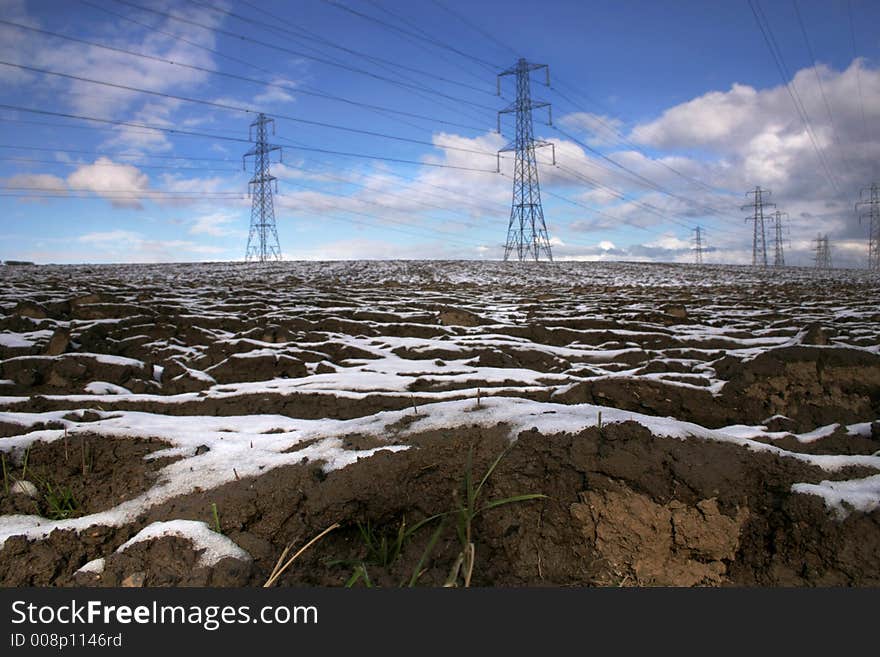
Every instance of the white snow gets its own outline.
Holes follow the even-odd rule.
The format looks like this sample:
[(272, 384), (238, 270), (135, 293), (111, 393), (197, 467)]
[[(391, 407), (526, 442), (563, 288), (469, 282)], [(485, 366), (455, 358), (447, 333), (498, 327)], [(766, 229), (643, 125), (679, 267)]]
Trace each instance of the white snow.
[[(162, 289), (161, 304), (179, 305), (196, 336), (169, 337), (150, 323), (123, 327), (120, 320), (41, 320), (77, 333), (100, 324), (116, 324), (127, 333), (115, 342), (131, 345), (153, 339), (128, 353), (162, 352), (155, 362), (177, 360), (190, 376), (210, 386), (206, 391), (174, 395), (136, 394), (109, 382), (91, 382), (80, 395), (43, 395), (60, 412), (12, 413), (28, 404), (28, 395), (0, 397), (0, 421), (19, 434), (0, 439), (0, 451), (15, 452), (38, 440), (53, 441), (68, 433), (93, 433), (109, 440), (140, 437), (161, 439), (171, 445), (146, 457), (183, 456), (160, 470), (154, 487), (132, 500), (91, 516), (58, 522), (32, 516), (0, 516), (0, 544), (13, 533), (42, 536), (57, 528), (82, 529), (92, 524), (121, 525), (168, 499), (301, 461), (321, 461), (325, 470), (341, 468), (380, 449), (407, 450), (396, 438), (427, 430), (507, 424), (511, 438), (534, 426), (545, 434), (574, 433), (596, 424), (600, 412), (604, 424), (634, 420), (656, 435), (685, 440), (716, 440), (805, 462), (832, 472), (853, 464), (880, 470), (880, 456), (799, 455), (768, 443), (792, 434), (741, 424), (711, 430), (688, 422), (591, 405), (570, 405), (529, 401), (528, 396), (547, 398), (587, 381), (602, 379), (656, 380), (679, 390), (695, 387), (718, 395), (725, 384), (712, 366), (722, 354), (750, 360), (773, 349), (801, 343), (806, 323), (834, 324), (838, 331), (834, 346), (878, 352), (876, 305), (871, 299), (829, 303), (794, 300), (752, 303), (738, 292), (757, 288), (775, 296), (783, 286), (816, 285), (812, 273), (792, 268), (771, 278), (747, 268), (617, 264), (537, 263), (514, 270), (500, 263), (345, 262), (341, 263), (289, 263), (260, 272), (261, 287), (246, 291), (237, 285), (250, 273), (229, 264), (169, 265), (160, 268), (112, 267), (95, 274), (65, 267), (64, 276), (92, 278), (93, 291), (106, 289), (106, 279), (138, 281), (118, 295), (130, 303), (144, 286)], [(368, 398), (395, 403), (412, 394), (420, 416), (404, 430), (388, 428), (413, 413), (411, 408), (348, 420), (304, 420), (279, 415), (177, 416), (177, 405), (208, 399), (231, 409), (239, 398), (269, 393), (304, 400), (333, 396), (343, 402)], [(267, 354), (308, 359), (309, 376), (219, 385), (204, 369), (226, 357), (242, 361)], [(290, 342), (268, 343), (219, 328), (224, 322), (199, 322), (261, 313), (267, 324), (290, 326)], [(687, 287), (689, 324), (662, 325), (645, 316), (657, 310), (657, 294), (674, 296)], [(498, 349), (526, 364), (534, 356), (571, 365), (549, 374), (539, 366), (483, 367), (475, 356)], [(428, 326), (440, 305), (471, 311), (493, 323), (475, 328)], [(855, 481), (799, 485), (862, 498), (880, 500), (880, 491)], [(91, 423), (61, 418), (73, 412), (106, 404), (113, 407), (143, 404), (156, 412), (114, 411)], [(51, 337), (51, 329), (20, 333), (0, 332), (0, 346), (34, 347)], [(7, 303), (37, 291), (64, 299), (75, 292), (42, 290), (40, 284), (10, 279), (13, 285), (0, 293)], [(388, 442), (383, 448), (356, 451), (343, 448), (343, 438), (356, 432)], [(147, 370), (142, 360), (99, 354), (64, 355)], [(833, 271), (827, 280), (866, 287), (867, 272)], [(529, 328), (557, 322), (565, 331), (563, 340), (546, 340)], [(803, 444), (832, 434), (838, 425), (829, 425), (795, 436)], [(847, 426), (848, 435), (871, 436), (869, 421)], [(639, 373), (648, 361), (670, 365), (662, 372)], [(553, 300), (548, 305), (528, 300), (539, 287)], [(31, 431), (33, 425), (55, 420), (63, 429)], [(318, 360), (328, 360), (335, 373), (314, 374)], [(322, 319), (338, 319), (342, 327), (331, 331), (319, 326)], [(353, 294), (343, 293), (327, 281), (345, 281)], [(162, 366), (152, 366), (152, 379), (162, 383)], [(409, 322), (414, 334), (432, 337), (400, 337)], [(204, 444), (210, 451), (195, 457), (195, 447)], [(482, 406), (476, 408), (476, 388), (482, 388)], [(333, 350), (349, 350), (350, 358), (336, 357)], [(594, 292), (615, 285), (613, 294)]]
[(167, 536), (181, 537), (191, 542), (194, 550), (200, 551), (198, 566), (212, 566), (224, 558), (230, 557), (244, 561), (250, 561), (252, 557), (229, 538), (210, 529), (206, 523), (195, 521), (178, 519), (164, 522), (155, 522), (147, 526), (118, 548), (117, 552), (121, 553), (137, 543), (156, 539)]
[(880, 506), (880, 474), (865, 478), (841, 481), (832, 481), (824, 480), (818, 484), (800, 483), (794, 484), (790, 490), (797, 493), (817, 495), (823, 498), (827, 508), (834, 511), (839, 518), (845, 518), (854, 510), (869, 513)]
[(131, 391), (124, 387), (104, 381), (92, 381), (84, 387), (85, 392), (96, 395), (126, 395), (131, 394)]
[(24, 338), (21, 334), (15, 333), (10, 333), (5, 331), (0, 334), (0, 346), (11, 348), (24, 348), (33, 346), (34, 342)]
[(857, 436), (868, 437), (872, 436), (872, 422), (863, 422), (846, 426), (848, 435), (853, 436)]
[(813, 442), (825, 437), (832, 435), (837, 428), (841, 425), (836, 423), (826, 426), (820, 427), (810, 432), (796, 435), (797, 440), (802, 443), (808, 443)]
[(75, 572), (79, 573), (90, 573), (99, 575), (104, 572), (105, 564), (105, 558), (101, 557), (88, 562), (81, 567)]

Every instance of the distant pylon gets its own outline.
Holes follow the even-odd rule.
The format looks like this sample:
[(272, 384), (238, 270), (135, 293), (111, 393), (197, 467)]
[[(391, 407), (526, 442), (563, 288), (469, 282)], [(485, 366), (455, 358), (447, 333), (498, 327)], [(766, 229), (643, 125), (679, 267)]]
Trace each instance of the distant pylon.
[(764, 207), (775, 207), (775, 204), (764, 202), (764, 195), (768, 196), (773, 193), (769, 190), (762, 190), (759, 186), (753, 191), (747, 192), (746, 195), (754, 195), (753, 203), (741, 206), (741, 210), (753, 209), (753, 215), (746, 217), (745, 222), (754, 221), (753, 252), (752, 265), (765, 267), (768, 265), (764, 216)]
[[(498, 92), (500, 96), (501, 76), (516, 75), (516, 100), (498, 113), (498, 132), (501, 133), (501, 114), (516, 113), (516, 138), (498, 152), (498, 168), (500, 172), (500, 152), (515, 151), (512, 206), (504, 254), (506, 262), (513, 252), (519, 261), (530, 260), (538, 261), (543, 252), (549, 262), (553, 260), (549, 238), (542, 209), (535, 148), (549, 146), (553, 147), (553, 162), (555, 166), (555, 148), (552, 143), (534, 139), (532, 109), (550, 107), (550, 103), (531, 100), (530, 87), (530, 73), (541, 68), (546, 69), (546, 82), (549, 87), (549, 68), (544, 64), (532, 64), (521, 57), (516, 64), (498, 75)], [(552, 125), (552, 113), (549, 120)]]
[(699, 226), (693, 229), (695, 234), (693, 240), (694, 245), (693, 250), (695, 254), (695, 264), (699, 265), (703, 265), (703, 253), (704, 249), (703, 244), (703, 235), (701, 227)]
[(774, 262), (774, 267), (781, 267), (785, 266), (783, 236), (783, 218), (788, 219), (788, 213), (777, 211), (771, 215), (775, 225), (774, 238), (774, 245), (775, 249)]
[[(274, 120), (260, 113), (255, 121), (250, 125), (249, 138), (255, 140), (255, 146), (243, 156), (243, 167), (248, 156), (254, 156), (254, 174), (249, 183), (248, 191), (252, 198), (252, 208), (248, 241), (245, 260), (264, 262), (272, 260), (281, 260), (281, 253), (275, 221), (272, 191), (272, 183), (275, 182), (277, 193), (277, 179), (270, 174), (270, 153), (276, 150), (280, 151), (281, 146), (268, 144), (267, 125), (271, 122), (274, 133)], [(254, 138), (254, 127), (256, 134)]]
[(865, 218), (868, 222), (868, 270), (880, 271), (880, 184), (874, 182), (870, 188), (864, 189), (860, 193), (862, 200), (856, 203), (856, 211), (859, 215), (859, 223)]
[(815, 252), (815, 267), (822, 270), (831, 269), (831, 256), (828, 235), (824, 235), (819, 234), (816, 239)]

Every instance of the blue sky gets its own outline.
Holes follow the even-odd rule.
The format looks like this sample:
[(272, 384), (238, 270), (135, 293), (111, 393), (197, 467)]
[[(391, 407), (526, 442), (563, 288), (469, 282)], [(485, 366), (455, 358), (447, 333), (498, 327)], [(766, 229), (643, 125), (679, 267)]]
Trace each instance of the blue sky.
[[(552, 103), (554, 126), (547, 126), (545, 111), (535, 111), (535, 135), (555, 143), (558, 167), (550, 166), (548, 149), (539, 153), (544, 209), (556, 258), (691, 261), (691, 229), (701, 225), (710, 247), (706, 261), (744, 264), (751, 260), (751, 230), (740, 207), (756, 184), (773, 190), (771, 199), (786, 213), (786, 262), (807, 265), (816, 233), (828, 233), (836, 266), (864, 266), (867, 230), (852, 210), (861, 189), (878, 178), (880, 102), (879, 38), (880, 4), (863, 0), (733, 0), (722, 2), (351, 0), (245, 3), (214, 0), (72, 0), (65, 2), (0, 0), (0, 178), (0, 258), (55, 262), (235, 260), (243, 258), (251, 207), (241, 158), (255, 110), (273, 116), (284, 162), (273, 166), (279, 187), (274, 206), (282, 250), (286, 259), (410, 258), (500, 258), (510, 212), (511, 160), (496, 174), (494, 153), (506, 144), (514, 124), (508, 116), (497, 135), (495, 113), (511, 100), (512, 79), (503, 80), (503, 98), (495, 96), (496, 74), (522, 56), (550, 67), (551, 89), (536, 74), (532, 96)], [(762, 12), (781, 57), (781, 74), (751, 9)], [(365, 157), (319, 152), (315, 149), (361, 154)]]

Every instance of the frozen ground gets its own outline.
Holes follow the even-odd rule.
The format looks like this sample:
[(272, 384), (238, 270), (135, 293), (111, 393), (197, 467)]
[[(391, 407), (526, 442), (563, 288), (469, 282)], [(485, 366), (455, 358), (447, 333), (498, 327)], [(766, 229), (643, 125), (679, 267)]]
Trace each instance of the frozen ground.
[[(783, 485), (785, 497), (820, 499), (830, 522), (843, 523), (853, 515), (876, 519), (880, 496), (876, 473), (880, 468), (880, 279), (863, 271), (759, 270), (740, 267), (584, 263), (528, 264), (446, 262), (350, 262), (330, 263), (6, 267), (0, 273), (0, 444), (13, 478), (21, 475), (27, 448), (63, 450), (72, 472), (47, 475), (38, 484), (64, 488), (77, 471), (81, 497), (106, 484), (87, 461), (99, 443), (152, 444), (147, 453), (108, 455), (107, 472), (114, 472), (113, 457), (155, 464), (135, 491), (110, 494), (59, 519), (42, 491), (35, 501), (7, 494), (0, 513), (0, 543), (19, 535), (38, 542), (57, 529), (83, 532), (92, 527), (143, 529), (147, 519), (173, 523), (174, 532), (152, 532), (139, 539), (191, 534), (194, 550), (206, 542), (206, 512), (173, 512), (175, 501), (259, 479), (271, 472), (318, 465), (325, 475), (389, 455), (426, 449), (423, 437), (502, 430), (508, 440), (534, 429), (544, 437), (570, 436), (623, 423), (641, 425), (653, 439), (730, 445), (741, 452), (798, 464)], [(65, 567), (69, 573), (99, 558), (111, 558), (123, 537), (113, 535), (114, 550), (93, 551)], [(71, 456), (69, 442), (77, 440), (83, 454)], [(735, 503), (755, 509), (747, 495)]]

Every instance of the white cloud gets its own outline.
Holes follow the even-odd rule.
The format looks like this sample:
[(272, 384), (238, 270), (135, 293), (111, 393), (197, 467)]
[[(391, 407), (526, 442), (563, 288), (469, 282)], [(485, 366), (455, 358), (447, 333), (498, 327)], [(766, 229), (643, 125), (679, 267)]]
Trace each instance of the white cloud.
[[(736, 83), (726, 92), (714, 91), (666, 110), (658, 119), (635, 126), (631, 138), (652, 147), (712, 153), (715, 158), (709, 166), (722, 172), (727, 186), (745, 190), (757, 184), (767, 187), (773, 186), (777, 196), (805, 197), (811, 200), (828, 199), (850, 203), (855, 190), (872, 178), (874, 163), (880, 155), (880, 143), (874, 130), (866, 132), (862, 117), (863, 107), (867, 126), (875, 125), (880, 119), (880, 70), (867, 67), (863, 60), (855, 60), (845, 71), (836, 71), (824, 66), (799, 70), (791, 84), (797, 91), (807, 111), (817, 145), (821, 150), (841, 189), (839, 194), (828, 181), (824, 168), (819, 162), (810, 136), (799, 118), (787, 89), (783, 86), (760, 90)], [(830, 118), (815, 75), (818, 71), (831, 111)]]
[(645, 247), (657, 247), (672, 250), (691, 249), (691, 242), (683, 240), (671, 234), (666, 234), (657, 239), (645, 243)]
[(114, 231), (94, 232), (84, 234), (78, 237), (77, 241), (82, 243), (99, 245), (118, 244), (129, 244), (139, 242), (143, 240), (143, 236), (136, 232), (121, 230), (112, 230)]
[(68, 176), (67, 181), (71, 189), (91, 191), (110, 201), (114, 207), (141, 209), (142, 205), (137, 195), (149, 189), (149, 177), (133, 165), (116, 163), (105, 157), (100, 157), (92, 164), (81, 166)]
[[(187, 240), (170, 240), (152, 239), (141, 233), (133, 231), (119, 229), (111, 231), (86, 233), (76, 238), (75, 242), (88, 246), (85, 257), (79, 256), (83, 261), (92, 262), (172, 262), (202, 260), (207, 256), (216, 256), (225, 253), (225, 249)], [(41, 260), (70, 261), (71, 254), (42, 254)]]
[(237, 216), (223, 212), (217, 212), (200, 216), (192, 220), (192, 224), (189, 229), (189, 233), (195, 235), (207, 235), (217, 237), (222, 237), (232, 235), (240, 235), (243, 231), (232, 229), (229, 224), (238, 221)]
[(8, 189), (13, 189), (17, 188), (24, 193), (28, 191), (45, 191), (62, 192), (66, 191), (66, 185), (64, 180), (57, 176), (49, 174), (31, 173), (25, 174), (17, 174), (3, 180), (4, 187)]
[(558, 124), (588, 134), (587, 141), (591, 146), (600, 146), (613, 144), (619, 141), (619, 134), (623, 124), (621, 120), (613, 117), (585, 112), (578, 112), (565, 115), (558, 119)]
[[(253, 97), (254, 102), (258, 104), (283, 103), (287, 103), (295, 101), (295, 97), (291, 92), (297, 87), (296, 83), (285, 78), (277, 78), (271, 80), (272, 86), (266, 86), (265, 90)], [(285, 86), (286, 89), (280, 88)]]

